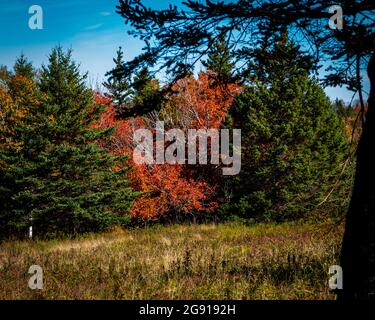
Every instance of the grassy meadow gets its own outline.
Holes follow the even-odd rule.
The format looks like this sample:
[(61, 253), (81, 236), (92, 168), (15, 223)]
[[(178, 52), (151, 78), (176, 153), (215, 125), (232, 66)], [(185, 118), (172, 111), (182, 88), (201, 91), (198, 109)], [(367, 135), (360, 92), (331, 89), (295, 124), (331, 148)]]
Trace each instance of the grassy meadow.
[[(247, 226), (237, 223), (217, 224), (155, 226), (130, 230), (117, 229), (108, 233), (86, 235), (78, 239), (68, 240), (33, 241), (18, 241), (4, 242), (0, 244), (0, 299), (315, 299), (324, 300), (335, 299), (335, 295), (328, 289), (328, 269), (330, 265), (337, 264), (341, 244), (342, 228), (329, 225), (312, 225), (290, 224), (273, 225), (265, 224)], [(28, 280), (31, 276), (28, 272), (29, 267), (34, 264), (41, 265), (44, 273), (44, 290), (32, 290), (28, 288)]]

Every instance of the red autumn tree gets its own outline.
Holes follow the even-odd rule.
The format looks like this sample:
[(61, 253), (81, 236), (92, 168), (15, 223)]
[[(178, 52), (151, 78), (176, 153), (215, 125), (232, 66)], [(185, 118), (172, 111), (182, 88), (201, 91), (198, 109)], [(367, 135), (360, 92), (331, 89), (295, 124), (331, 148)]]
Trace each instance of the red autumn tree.
[(192, 75), (177, 81), (172, 87), (174, 93), (170, 97), (169, 103), (162, 111), (163, 118), (165, 118), (165, 122), (169, 122), (171, 126), (176, 126), (182, 129), (190, 129), (219, 128), (223, 120), (226, 116), (231, 105), (232, 105), (233, 97), (241, 91), (241, 86), (234, 84), (215, 84), (208, 73), (200, 72), (197, 79)]
[(114, 111), (109, 100), (98, 95), (97, 102), (108, 104), (108, 109), (98, 122), (99, 127), (115, 127), (115, 132), (107, 148), (112, 152), (119, 154), (125, 153), (129, 155), (126, 165), (131, 165), (132, 169), (129, 173), (129, 177), (135, 190), (143, 193), (134, 202), (131, 211), (132, 217), (144, 219), (157, 218), (163, 216), (175, 216), (214, 211), (218, 205), (215, 196), (218, 190), (218, 183), (216, 179), (208, 179), (204, 172), (207, 171), (207, 166), (200, 166), (160, 164), (136, 164), (133, 159), (133, 151), (135, 147), (133, 140), (134, 131), (141, 128), (147, 128), (154, 131), (155, 121), (164, 121), (166, 130), (171, 128), (194, 129), (219, 128), (228, 111), (234, 95), (240, 91), (240, 87), (236, 85), (212, 86), (208, 74), (200, 73), (197, 80), (192, 76), (179, 80), (173, 87), (173, 93), (168, 96), (167, 103), (158, 114), (153, 114), (147, 117), (138, 117), (121, 120), (116, 120)]

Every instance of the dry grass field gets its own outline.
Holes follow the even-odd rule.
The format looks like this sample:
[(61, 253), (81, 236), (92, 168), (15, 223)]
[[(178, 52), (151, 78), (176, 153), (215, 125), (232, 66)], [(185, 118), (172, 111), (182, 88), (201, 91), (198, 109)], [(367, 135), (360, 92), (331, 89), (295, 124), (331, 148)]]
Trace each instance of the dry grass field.
[[(117, 229), (109, 233), (87, 235), (79, 239), (69, 240), (35, 241), (11, 241), (0, 244), (0, 299), (323, 299), (335, 299), (335, 295), (328, 290), (328, 269), (330, 265), (337, 264), (342, 234), (341, 228), (334, 228), (324, 225), (298, 225), (294, 224), (246, 226), (234, 223), (218, 224), (156, 226), (130, 230)], [(28, 280), (31, 276), (28, 272), (29, 267), (36, 264), (43, 268), (44, 276), (44, 290), (32, 290), (28, 288)]]

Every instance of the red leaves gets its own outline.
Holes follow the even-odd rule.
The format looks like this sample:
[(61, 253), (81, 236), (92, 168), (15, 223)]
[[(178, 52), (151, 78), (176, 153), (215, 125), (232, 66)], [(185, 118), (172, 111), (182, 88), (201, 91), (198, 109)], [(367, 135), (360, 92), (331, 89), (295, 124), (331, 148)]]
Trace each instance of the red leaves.
[(180, 115), (180, 125), (185, 127), (198, 129), (203, 128), (219, 128), (223, 119), (224, 119), (227, 114), (228, 110), (232, 103), (234, 95), (241, 91), (241, 87), (234, 84), (212, 86), (208, 73), (201, 72), (196, 80), (192, 75), (178, 81), (172, 88), (179, 93), (171, 98), (171, 104), (173, 108), (179, 111)]
[(204, 200), (208, 198), (212, 193), (212, 188), (207, 183), (195, 181), (184, 176), (186, 167), (181, 165), (175, 165), (163, 164), (161, 165), (154, 165), (150, 168), (146, 165), (136, 165), (131, 175), (139, 191), (145, 191), (149, 192), (136, 200), (133, 206), (132, 211), (132, 215), (142, 218), (154, 217), (164, 215), (175, 212), (182, 214), (186, 214), (195, 212), (209, 211), (216, 206), (213, 202), (208, 205), (204, 205)]
[[(133, 135), (134, 131), (140, 128), (152, 128), (153, 119), (139, 117), (116, 121), (113, 107), (109, 105), (107, 112), (103, 114), (97, 125), (101, 127), (115, 127), (115, 132), (107, 146), (110, 151), (119, 154), (125, 153), (129, 155), (125, 165), (130, 165), (131, 169), (128, 174), (134, 190), (145, 193), (136, 199), (131, 209), (132, 216), (143, 219), (152, 218), (173, 214), (187, 214), (199, 212), (211, 212), (217, 208), (218, 204), (214, 198), (218, 188), (217, 182), (213, 179), (209, 182), (196, 178), (206, 176), (204, 172), (208, 168), (205, 166), (192, 168), (188, 165), (155, 164), (151, 165), (134, 163), (133, 158)], [(209, 78), (207, 74), (201, 73), (196, 80), (192, 75), (177, 82), (173, 87), (175, 93), (169, 97), (169, 102), (158, 116), (164, 120), (167, 125), (183, 129), (219, 128), (232, 102), (233, 96), (240, 91), (240, 86), (230, 85), (223, 87), (211, 87)], [(108, 99), (97, 95), (96, 102), (101, 103), (108, 103)], [(198, 174), (201, 169), (203, 174)]]

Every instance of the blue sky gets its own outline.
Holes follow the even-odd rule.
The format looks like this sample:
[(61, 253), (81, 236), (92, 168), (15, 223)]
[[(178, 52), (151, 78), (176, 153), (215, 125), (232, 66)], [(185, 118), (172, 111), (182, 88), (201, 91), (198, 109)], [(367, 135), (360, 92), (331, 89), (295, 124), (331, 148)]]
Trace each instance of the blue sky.
[[(125, 58), (130, 59), (141, 51), (142, 43), (127, 35), (124, 20), (114, 11), (119, 0), (13, 0), (1, 5), (0, 14), (0, 64), (12, 66), (16, 57), (22, 52), (32, 61), (34, 65), (39, 66), (47, 61), (47, 57), (53, 47), (59, 44), (66, 48), (72, 48), (74, 59), (81, 63), (82, 69), (89, 71), (91, 80), (102, 79), (104, 75), (112, 66), (112, 60), (118, 47), (123, 46), (125, 53)], [(35, 4), (40, 5), (43, 9), (44, 30), (31, 30), (28, 26), (28, 21), (31, 16), (28, 12), (30, 6)]]
[[(81, 64), (82, 70), (89, 71), (90, 79), (92, 83), (103, 81), (105, 73), (112, 68), (112, 60), (118, 47), (122, 46), (125, 52), (125, 59), (130, 59), (140, 53), (143, 44), (126, 33), (127, 29), (122, 18), (115, 11), (119, 0), (0, 0), (2, 3), (0, 11), (0, 65), (12, 66), (16, 57), (22, 52), (32, 61), (35, 66), (39, 66), (47, 61), (47, 57), (53, 47), (59, 44), (66, 48), (72, 48), (74, 59)], [(28, 26), (28, 21), (31, 16), (28, 12), (30, 5), (40, 5), (43, 9), (44, 30), (31, 30)], [(337, 97), (342, 98), (346, 101), (350, 101), (352, 94), (344, 89), (336, 88), (327, 88), (326, 92), (333, 99)], [(163, 7), (170, 3), (181, 2), (176, 0), (170, 1), (148, 0), (144, 3)]]

